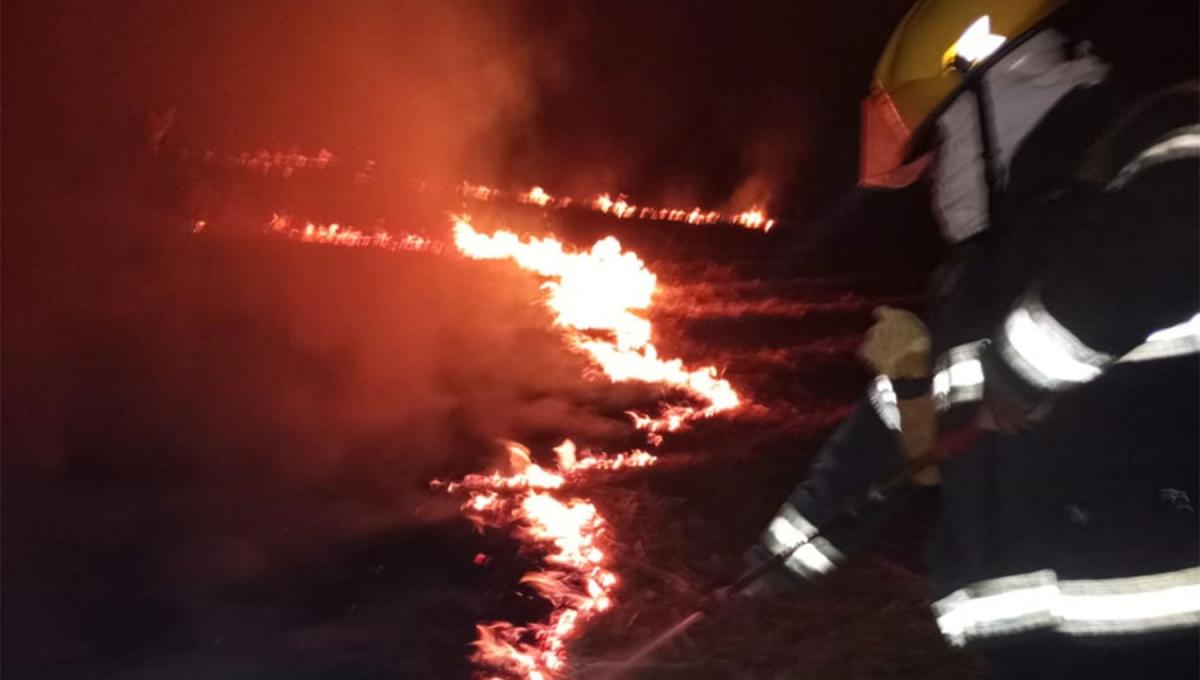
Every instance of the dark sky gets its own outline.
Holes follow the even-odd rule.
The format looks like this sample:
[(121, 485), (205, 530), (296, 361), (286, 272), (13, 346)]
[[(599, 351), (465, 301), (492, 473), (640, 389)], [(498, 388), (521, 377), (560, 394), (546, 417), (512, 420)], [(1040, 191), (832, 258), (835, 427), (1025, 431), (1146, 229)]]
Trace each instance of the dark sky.
[(52, 121), (80, 152), (135, 129), (150, 107), (177, 106), (176, 144), (197, 148), (236, 150), (328, 147), (353, 164), (370, 157), (395, 170), (398, 184), (413, 180), (453, 182), (465, 177), (507, 183), (541, 182), (552, 190), (628, 190), (656, 200), (669, 197), (720, 204), (755, 176), (754, 199), (773, 194), (782, 204), (785, 185), (807, 187), (810, 205), (854, 181), (858, 103), (883, 40), (908, 3), (859, 0), (833, 3), (761, 2), (737, 3), (647, 2), (354, 2), (96, 2), (6, 3), (6, 125), (19, 153)]
[[(5, 150), (13, 158), (70, 163), (78, 173), (136, 142), (151, 108), (175, 106), (178, 114), (169, 139), (177, 148), (230, 150), (330, 148), (350, 166), (372, 158), (389, 171), (390, 186), (399, 196), (421, 181), (450, 185), (467, 178), (524, 188), (535, 181), (555, 192), (629, 191), (642, 201), (742, 203), (770, 198), (778, 212), (812, 218), (853, 185), (857, 160), (858, 105), (883, 42), (910, 3), (901, 0), (767, 1), (726, 3), (610, 1), (546, 3), (529, 0), (424, 2), (264, 0), (252, 3), (53, 0), (5, 3)], [(1158, 11), (1130, 13), (1116, 4), (1099, 14), (1101, 51), (1138, 64), (1144, 77), (1190, 72), (1193, 7), (1175, 1), (1153, 5)], [(1155, 35), (1143, 50), (1129, 35)]]

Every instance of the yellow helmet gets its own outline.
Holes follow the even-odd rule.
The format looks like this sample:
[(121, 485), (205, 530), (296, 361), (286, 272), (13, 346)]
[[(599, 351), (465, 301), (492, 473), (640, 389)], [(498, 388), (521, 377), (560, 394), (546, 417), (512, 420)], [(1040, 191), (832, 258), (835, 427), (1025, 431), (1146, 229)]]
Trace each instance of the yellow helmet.
[(862, 110), (862, 144), (860, 160), (860, 184), (864, 186), (903, 187), (915, 181), (927, 166), (927, 157), (914, 158), (932, 123), (957, 93), (1007, 51), (1024, 40), (1040, 23), (1066, 0), (922, 0), (909, 11), (891, 36), (876, 67), (868, 97), (864, 100)]

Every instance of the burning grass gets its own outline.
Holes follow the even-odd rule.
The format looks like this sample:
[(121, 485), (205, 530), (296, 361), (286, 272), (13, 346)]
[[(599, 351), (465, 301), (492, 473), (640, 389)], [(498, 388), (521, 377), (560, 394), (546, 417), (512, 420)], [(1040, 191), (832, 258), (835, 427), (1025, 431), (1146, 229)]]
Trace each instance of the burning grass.
[(602, 192), (589, 200), (580, 200), (573, 197), (551, 195), (541, 186), (534, 186), (523, 192), (506, 192), (498, 188), (464, 181), (459, 185), (459, 192), (462, 197), (481, 202), (508, 201), (531, 205), (546, 209), (562, 210), (569, 209), (595, 212), (621, 220), (636, 220), (681, 223), (692, 225), (724, 225), (768, 232), (775, 226), (776, 220), (768, 216), (761, 206), (751, 206), (738, 212), (725, 212), (697, 207), (660, 207), (634, 204), (625, 193)]
[[(830, 429), (846, 408), (831, 401), (820, 408), (750, 407), (712, 367), (688, 373), (679, 360), (662, 363), (651, 343), (650, 301), (658, 289), (655, 276), (612, 238), (597, 243), (590, 252), (570, 253), (555, 239), (523, 241), (507, 231), (486, 237), (462, 220), (454, 227), (458, 247), (471, 258), (509, 259), (549, 280), (542, 286), (570, 345), (585, 352), (608, 380), (660, 383), (709, 402), (707, 407), (665, 402), (657, 418), (632, 413), (634, 424), (660, 446), (663, 432), (682, 433), (715, 414), (749, 416), (726, 430), (728, 450), (714, 454), (713, 438), (700, 445), (707, 453), (668, 473), (649, 468), (632, 487), (604, 483), (594, 472), (649, 467), (661, 459), (641, 450), (613, 457), (578, 453), (570, 440), (555, 449), (559, 462), (553, 470), (535, 464), (527, 448), (509, 444), (510, 471), (471, 476), (445, 485), (446, 490), (467, 492), (463, 511), (476, 525), (508, 529), (546, 565), (522, 577), (521, 584), (551, 605), (547, 617), (525, 625), (499, 620), (481, 624), (472, 659), (483, 669), (479, 677), (535, 679), (604, 677), (614, 666), (614, 650), (631, 649), (658, 634), (664, 626), (687, 615), (710, 589), (732, 580), (741, 568), (740, 555), (801, 471), (794, 457), (784, 463), (789, 472), (769, 478), (757, 476), (773, 469), (745, 456), (746, 430), (774, 423), (775, 441), (759, 438), (759, 450), (777, 452), (789, 428), (771, 414), (793, 413), (807, 434)], [(970, 658), (946, 651), (929, 619), (918, 570), (879, 557), (862, 559), (812, 593), (736, 602), (723, 615), (691, 630), (672, 653), (632, 671), (633, 677), (811, 677), (815, 678), (970, 677), (978, 672)], [(792, 359), (818, 347), (823, 364), (853, 367), (849, 342), (814, 341), (784, 350)], [(743, 288), (734, 304), (746, 309), (785, 309), (790, 303)], [(814, 305), (813, 313), (826, 314), (849, 307), (856, 313), (870, 308), (872, 301), (842, 294), (830, 303)], [(608, 339), (598, 341), (582, 333), (599, 329), (609, 331)], [(695, 299), (698, 315), (712, 315)], [(588, 483), (586, 493), (566, 486)], [(755, 491), (775, 488), (764, 497)]]

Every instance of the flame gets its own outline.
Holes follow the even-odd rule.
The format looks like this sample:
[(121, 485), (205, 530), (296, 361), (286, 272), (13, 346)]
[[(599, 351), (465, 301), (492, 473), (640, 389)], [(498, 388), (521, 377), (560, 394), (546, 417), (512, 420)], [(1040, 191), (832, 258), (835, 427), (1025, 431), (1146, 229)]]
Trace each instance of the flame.
[(522, 202), (531, 203), (543, 207), (549, 204), (554, 198), (546, 193), (542, 187), (538, 186), (534, 186), (519, 198)]
[[(435, 482), (434, 486), (468, 495), (461, 509), (477, 526), (512, 527), (519, 540), (538, 549), (547, 568), (524, 575), (520, 582), (554, 606), (547, 620), (520, 626), (504, 621), (479, 624), (472, 662), (503, 677), (544, 680), (561, 677), (567, 667), (567, 643), (595, 616), (611, 608), (620, 582), (605, 546), (609, 528), (594, 504), (580, 497), (559, 498), (572, 484), (599, 472), (650, 466), (658, 459), (642, 449), (612, 454), (582, 451), (569, 438), (553, 449), (557, 461), (554, 470), (539, 465), (525, 446), (507, 442), (509, 473), (471, 474), (456, 482)], [(712, 365), (689, 370), (680, 359), (661, 359), (652, 341), (652, 325), (646, 316), (658, 289), (657, 278), (635, 253), (623, 250), (618, 240), (608, 236), (584, 251), (571, 251), (555, 238), (523, 238), (503, 229), (488, 236), (475, 230), (467, 218), (457, 218), (453, 230), (455, 246), (466, 258), (509, 261), (544, 278), (545, 301), (571, 347), (585, 353), (612, 381), (638, 381), (672, 386), (688, 394), (694, 403), (665, 405), (657, 415), (630, 413), (636, 427), (646, 431), (652, 445), (662, 442), (662, 433), (681, 430), (690, 421), (740, 407), (740, 396)], [(620, 216), (633, 213), (634, 207), (603, 194), (594, 204), (599, 210)], [(717, 219), (696, 209), (686, 214), (696, 221)], [(530, 203), (550, 197), (536, 188), (527, 195)]]
[[(525, 575), (520, 582), (554, 607), (546, 619), (521, 626), (503, 621), (480, 623), (472, 661), (492, 674), (486, 679), (555, 680), (567, 671), (567, 645), (592, 618), (612, 608), (620, 581), (609, 554), (610, 527), (593, 502), (569, 492), (593, 475), (654, 465), (658, 458), (640, 448), (613, 454), (580, 449), (568, 438), (553, 449), (556, 462), (552, 467), (537, 463), (528, 448), (516, 442), (505, 443), (509, 469), (468, 475), (454, 482), (433, 481), (433, 488), (465, 496), (460, 511), (478, 527), (507, 528), (543, 561), (543, 568)], [(680, 359), (662, 359), (652, 341), (653, 329), (647, 316), (658, 288), (657, 278), (636, 254), (625, 250), (613, 236), (599, 240), (589, 250), (573, 251), (554, 238), (521, 238), (509, 231), (480, 234), (465, 217), (454, 219), (454, 245), (465, 258), (485, 260), (509, 260), (544, 279), (545, 301), (570, 346), (588, 356), (606, 377), (614, 381), (636, 381), (670, 386), (689, 396), (689, 402), (662, 405), (658, 414), (629, 413), (633, 423), (657, 446), (665, 433), (678, 431), (694, 420), (737, 409), (743, 404), (738, 394), (713, 365), (688, 369)], [(268, 224), (269, 232), (306, 242), (343, 246), (443, 252), (441, 243), (415, 234), (395, 234), (381, 230), (369, 233), (347, 225), (295, 221), (290, 215), (276, 213)], [(528, 202), (544, 205), (563, 203), (536, 187), (528, 195)], [(616, 216), (629, 216), (636, 209), (619, 198), (606, 208)], [(701, 223), (717, 220), (716, 215), (695, 209), (679, 218)], [(470, 187), (474, 195), (492, 196), (485, 187)], [(490, 559), (481, 553), (475, 556), (475, 565), (487, 565)]]
[(766, 217), (762, 209), (756, 206), (747, 211), (740, 213), (733, 218), (736, 223), (751, 229), (760, 229), (768, 233), (774, 225), (775, 221)]
[(731, 214), (694, 207), (690, 209), (641, 206), (631, 203), (626, 195), (605, 192), (588, 201), (578, 201), (568, 196), (552, 196), (541, 186), (534, 186), (527, 191), (514, 194), (509, 194), (497, 188), (463, 181), (459, 186), (459, 193), (463, 197), (483, 202), (489, 202), (507, 199), (548, 208), (561, 209), (573, 206), (623, 219), (631, 219), (678, 222), (696, 225), (726, 224), (765, 232), (769, 232), (775, 225), (775, 220), (768, 217), (762, 207), (754, 206), (743, 212)]
[[(478, 527), (506, 527), (543, 562), (541, 568), (523, 576), (520, 583), (553, 606), (546, 619), (521, 626), (503, 621), (480, 623), (472, 661), (489, 672), (486, 679), (554, 680), (567, 672), (567, 646), (592, 618), (612, 608), (621, 580), (613, 568), (610, 527), (594, 503), (577, 494), (580, 484), (598, 474), (653, 466), (659, 459), (643, 448), (611, 454), (579, 448), (567, 438), (554, 449), (555, 465), (538, 464), (528, 448), (516, 442), (507, 442), (508, 470), (468, 475), (454, 482), (433, 481), (432, 487), (464, 496), (460, 511)], [(663, 404), (657, 414), (629, 413), (634, 425), (656, 446), (667, 432), (679, 431), (692, 421), (740, 408), (742, 399), (714, 365), (690, 368), (680, 359), (660, 359), (648, 314), (658, 289), (657, 278), (634, 252), (626, 251), (614, 237), (603, 238), (586, 251), (570, 250), (555, 238), (523, 239), (503, 229), (489, 235), (477, 232), (466, 218), (457, 218), (453, 227), (454, 245), (465, 258), (510, 261), (544, 279), (545, 302), (570, 346), (588, 356), (608, 379), (666, 385), (688, 396), (688, 402)], [(491, 187), (461, 182), (459, 195), (482, 202), (511, 198), (544, 208), (591, 210), (618, 218), (681, 222), (691, 224), (729, 224), (767, 232), (774, 224), (758, 206), (734, 215), (710, 210), (637, 206), (620, 194), (600, 194), (594, 200), (576, 203), (570, 196), (553, 196), (539, 185), (514, 196)], [(286, 213), (273, 214), (266, 232), (307, 243), (439, 253), (446, 251), (445, 243), (416, 233), (377, 228), (370, 231), (347, 224), (299, 220)], [(325, 168), (336, 159), (323, 148), (317, 155), (263, 151), (222, 157), (213, 152), (205, 152), (199, 161), (290, 177), (296, 170)], [(369, 183), (374, 172), (373, 160), (354, 175), (354, 183)], [(491, 558), (480, 552), (473, 560), (477, 566), (489, 565)], [(208, 222), (195, 219), (192, 231), (205, 232)]]
[(349, 225), (342, 225), (338, 223), (325, 224), (308, 221), (298, 226), (290, 215), (283, 213), (274, 213), (267, 226), (270, 232), (307, 243), (315, 243), (355, 248), (370, 247), (393, 251), (442, 253), (445, 249), (445, 243), (415, 233), (403, 232), (394, 233), (380, 229), (368, 233)]
[[(552, 494), (570, 482), (579, 480), (596, 471), (648, 466), (657, 462), (655, 456), (640, 450), (612, 455), (579, 450), (569, 438), (554, 449), (558, 462), (556, 470), (548, 470), (533, 462), (529, 449), (513, 441), (505, 444), (509, 457), (510, 474), (470, 475), (455, 483), (434, 482), (434, 486), (450, 492), (468, 492), (461, 511), (478, 526), (514, 527), (514, 534), (527, 545), (539, 549), (548, 568), (523, 575), (521, 582), (555, 607), (546, 621), (520, 626), (503, 621), (479, 624), (473, 663), (522, 680), (546, 680), (559, 676), (567, 666), (566, 645), (589, 619), (613, 607), (613, 594), (620, 581), (610, 567), (610, 556), (603, 547), (608, 529), (606, 522), (591, 502), (578, 498), (561, 499)], [(476, 557), (476, 564), (484, 564), (488, 559)]]
[[(635, 425), (652, 433), (679, 430), (686, 421), (709, 416), (736, 408), (741, 401), (730, 383), (712, 365), (688, 370), (680, 359), (662, 360), (651, 341), (652, 323), (642, 315), (650, 307), (658, 281), (636, 254), (623, 250), (618, 240), (609, 236), (595, 243), (590, 251), (569, 252), (554, 238), (521, 240), (515, 233), (501, 230), (489, 235), (478, 233), (465, 218), (459, 218), (454, 227), (454, 243), (465, 256), (476, 259), (511, 259), (518, 265), (547, 279), (543, 286), (547, 293), (546, 304), (556, 313), (555, 323), (565, 330), (569, 345), (586, 353), (611, 380), (648, 382), (676, 387), (704, 404), (697, 407), (676, 407), (658, 417), (634, 414)], [(596, 339), (597, 332), (607, 333), (612, 339)]]

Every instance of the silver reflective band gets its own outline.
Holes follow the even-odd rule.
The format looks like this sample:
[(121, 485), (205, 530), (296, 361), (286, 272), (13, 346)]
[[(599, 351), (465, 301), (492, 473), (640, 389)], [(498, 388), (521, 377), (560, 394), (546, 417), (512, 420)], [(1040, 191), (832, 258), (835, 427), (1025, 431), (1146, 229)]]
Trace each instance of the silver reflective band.
[(817, 529), (793, 508), (786, 503), (770, 524), (763, 538), (763, 542), (770, 551), (777, 552), (807, 541), (817, 534)]
[(814, 540), (801, 546), (785, 561), (785, 566), (794, 571), (804, 578), (811, 578), (829, 573), (835, 569), (838, 563), (844, 561), (844, 555), (826, 539), (818, 537)]
[(1200, 155), (1200, 125), (1192, 125), (1177, 129), (1168, 134), (1166, 138), (1147, 149), (1125, 166), (1108, 186), (1108, 190), (1116, 190), (1123, 186), (1144, 169), (1166, 162)]
[(1138, 362), (1170, 358), (1200, 353), (1200, 313), (1187, 321), (1155, 332), (1148, 337), (1146, 342), (1121, 357), (1117, 363)]
[(770, 524), (763, 537), (763, 543), (770, 552), (777, 553), (790, 549), (794, 550), (783, 565), (806, 580), (828, 573), (845, 559), (841, 552), (823, 537), (812, 538), (818, 534), (818, 529), (789, 504), (785, 504)]
[(1076, 636), (1147, 633), (1200, 625), (1200, 566), (1166, 573), (1123, 578), (1092, 580), (1058, 580), (1054, 571), (1046, 570), (984, 581), (955, 592), (933, 604), (939, 628), (951, 643), (960, 646), (973, 640), (1034, 630), (1051, 630)]
[(944, 411), (955, 405), (980, 400), (983, 394), (984, 376), (980, 357), (989, 343), (986, 339), (951, 348), (941, 355), (935, 364), (935, 371), (932, 382), (934, 404), (938, 411)]
[(890, 379), (886, 376), (882, 375), (875, 378), (868, 390), (868, 398), (875, 411), (886, 427), (894, 431), (901, 431), (901, 418), (897, 402), (897, 397)]
[[(935, 372), (932, 379), (933, 400), (938, 411), (942, 412), (954, 406), (982, 399), (985, 379), (980, 359), (990, 341), (985, 339), (951, 348), (942, 354), (935, 363)], [(1132, 363), (1171, 358), (1200, 353), (1200, 313), (1186, 321), (1151, 333), (1145, 342), (1119, 358), (1113, 363)], [(1008, 348), (1001, 353), (1018, 373), (1035, 384), (1044, 385), (1025, 356), (1012, 357), (1012, 349)], [(1039, 345), (1037, 337), (1045, 338), (1048, 334), (1024, 328), (1025, 335), (1034, 337), (1026, 345)], [(1017, 321), (1018, 333), (1034, 319), (1035, 313), (1024, 313), (1024, 319)], [(1101, 369), (1088, 363), (1080, 375), (1098, 375)], [(1070, 334), (1042, 308), (1040, 313), (1064, 333)], [(1106, 357), (1079, 344), (1085, 356)], [(1046, 353), (1033, 351), (1039, 357), (1045, 357)], [(1068, 364), (1075, 360), (1068, 358)]]
[(1098, 376), (1113, 357), (1088, 347), (1055, 319), (1034, 296), (1029, 296), (1013, 310), (1005, 321), (999, 350), (1005, 362), (1029, 383), (1047, 390), (1057, 390), (1088, 382)]

